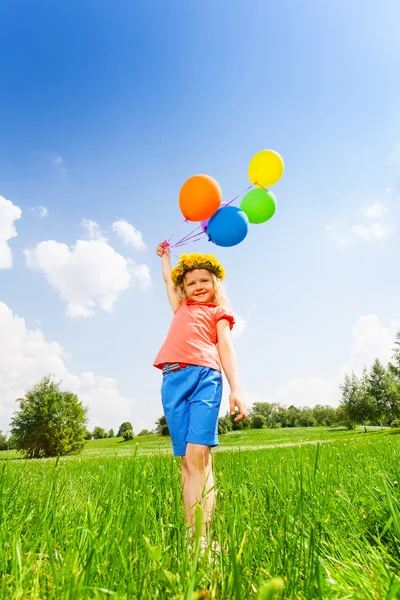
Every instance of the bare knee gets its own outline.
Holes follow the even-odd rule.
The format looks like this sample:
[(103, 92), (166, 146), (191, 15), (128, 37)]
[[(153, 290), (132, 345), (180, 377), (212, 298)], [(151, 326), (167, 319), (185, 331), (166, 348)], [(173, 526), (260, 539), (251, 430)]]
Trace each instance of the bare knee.
[(186, 453), (186, 467), (189, 472), (195, 472), (199, 473), (208, 470), (211, 465), (211, 448), (207, 446), (195, 444), (188, 443)]

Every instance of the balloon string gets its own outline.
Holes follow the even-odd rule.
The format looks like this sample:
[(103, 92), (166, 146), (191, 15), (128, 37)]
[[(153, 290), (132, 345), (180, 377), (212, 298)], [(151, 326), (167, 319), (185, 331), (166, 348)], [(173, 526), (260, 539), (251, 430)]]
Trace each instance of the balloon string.
[(204, 234), (203, 230), (202, 232), (195, 233), (189, 237), (188, 237), (184, 240), (180, 242), (178, 242), (173, 246), (171, 247), (175, 248), (180, 247), (184, 245), (190, 241), (197, 241), (204, 238)]
[(268, 192), (269, 192), (269, 189), (265, 187), (257, 182), (255, 182), (255, 185), (262, 188), (263, 189)]
[[(200, 225), (190, 232), (180, 240), (179, 240), (172, 246), (170, 247), (176, 247), (181, 243), (185, 243), (191, 239), (193, 234), (202, 226)], [(253, 187), (252, 183), (251, 185), (246, 188), (245, 190), (235, 197), (224, 206), (228, 206), (230, 205), (240, 197), (243, 195)], [(183, 222), (187, 222), (187, 218), (186, 220)], [(172, 235), (170, 239), (173, 237)]]
[[(203, 238), (199, 238), (191, 240), (190, 239), (190, 243), (198, 242), (203, 240)], [(175, 247), (175, 248), (179, 249), (184, 247), (187, 244), (185, 243), (180, 245)], [(175, 254), (174, 256), (176, 256)]]
[(190, 237), (199, 229), (203, 226), (200, 225), (195, 228), (195, 229), (190, 232), (180, 240), (178, 240), (175, 244), (175, 246), (181, 242), (185, 241)]
[(236, 200), (243, 195), (253, 187), (252, 183), (249, 187), (248, 187), (242, 192), (225, 205), (225, 206), (229, 206), (231, 204)]
[(184, 221), (182, 221), (178, 227), (168, 240), (168, 244), (171, 240), (177, 233), (184, 223), (186, 223), (188, 221), (185, 217)]

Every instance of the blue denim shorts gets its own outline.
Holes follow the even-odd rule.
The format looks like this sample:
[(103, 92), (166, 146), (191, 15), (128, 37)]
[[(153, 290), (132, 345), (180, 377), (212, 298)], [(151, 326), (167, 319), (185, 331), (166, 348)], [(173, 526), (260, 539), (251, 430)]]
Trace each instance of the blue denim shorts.
[(218, 417), (222, 396), (222, 376), (220, 372), (214, 369), (194, 365), (190, 365), (177, 371), (168, 371), (168, 365), (164, 374), (161, 392), (164, 411), (171, 437), (174, 456), (184, 456), (186, 452), (186, 444), (191, 443), (214, 447), (218, 445)]

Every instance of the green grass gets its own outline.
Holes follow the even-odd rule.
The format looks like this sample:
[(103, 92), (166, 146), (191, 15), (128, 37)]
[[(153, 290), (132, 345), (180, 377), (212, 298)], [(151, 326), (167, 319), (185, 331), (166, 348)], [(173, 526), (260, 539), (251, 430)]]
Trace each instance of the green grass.
[(122, 443), (117, 439), (91, 441), (80, 456), (41, 460), (0, 460), (0, 599), (90, 599), (94, 598), (191, 600), (193, 591), (207, 590), (210, 598), (239, 600), (277, 598), (395, 599), (400, 597), (400, 431), (351, 432), (326, 429), (280, 429), (231, 433), (222, 437), (220, 449), (214, 457), (218, 503), (213, 533), (223, 550), (217, 560), (208, 554), (198, 560), (188, 549), (185, 542), (178, 468), (179, 461), (170, 456), (168, 440), (153, 435)]

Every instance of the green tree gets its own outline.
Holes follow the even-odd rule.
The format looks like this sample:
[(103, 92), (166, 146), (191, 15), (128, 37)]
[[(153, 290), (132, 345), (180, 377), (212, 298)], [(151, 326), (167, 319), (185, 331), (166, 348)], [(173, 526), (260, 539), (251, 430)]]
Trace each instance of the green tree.
[(237, 422), (235, 420), (236, 416), (237, 418), (237, 413), (236, 413), (232, 415), (229, 415), (230, 421), (231, 419), (232, 429), (234, 431), (245, 430), (250, 428), (251, 424), (249, 419), (247, 418), (241, 421)]
[(170, 435), (168, 425), (166, 419), (166, 418), (163, 414), (163, 416), (159, 418), (156, 422), (156, 429), (157, 433), (164, 436), (168, 436)]
[(117, 435), (117, 437), (123, 437), (124, 431), (127, 430), (133, 430), (133, 427), (131, 423), (129, 422), (123, 422), (120, 426)]
[(108, 431), (107, 436), (108, 438), (112, 438), (115, 437), (113, 429), (112, 428)]
[(107, 437), (107, 435), (105, 429), (99, 426), (96, 426), (94, 429), (92, 435), (94, 440), (95, 439), (103, 439)]
[(7, 447), (10, 449), (15, 449), (16, 447), (16, 442), (15, 437), (11, 435), (8, 439), (7, 442)]
[(347, 426), (350, 430), (356, 424), (363, 424), (366, 433), (366, 425), (374, 415), (374, 402), (367, 392), (367, 371), (365, 368), (360, 379), (353, 372), (350, 377), (347, 373), (345, 376), (344, 383), (340, 386), (342, 393), (342, 397), (341, 402), (345, 412)]
[(365, 390), (368, 397), (371, 408), (371, 417), (375, 422), (379, 422), (382, 428), (383, 422), (387, 423), (391, 421), (391, 391), (392, 393), (391, 379), (388, 370), (385, 369), (377, 358), (370, 370), (366, 373)]
[(218, 434), (221, 435), (225, 434), (232, 430), (232, 421), (230, 416), (227, 412), (226, 415), (222, 417), (219, 417), (218, 422)]
[(394, 346), (392, 360), (394, 362), (389, 362), (388, 368), (392, 375), (400, 381), (400, 331), (398, 331), (396, 335), (396, 339), (394, 343)]
[(86, 428), (85, 435), (85, 440), (91, 440), (93, 436), (92, 437), (92, 432), (91, 432), (87, 429)]
[(141, 430), (137, 435), (140, 436), (146, 436), (153, 435), (153, 432), (150, 431), (146, 429)]
[(297, 419), (297, 422), (300, 427), (311, 427), (316, 425), (316, 422), (313, 413), (311, 409), (305, 407), (305, 408), (300, 409)]
[(2, 450), (6, 450), (8, 449), (8, 445), (6, 437), (3, 435), (1, 429), (0, 432), (0, 451)]
[(321, 405), (315, 405), (312, 409), (314, 419), (317, 426), (332, 426), (336, 421), (336, 413), (335, 409), (329, 406)]
[(264, 402), (254, 402), (251, 408), (251, 415), (262, 415), (265, 417), (266, 423), (268, 423), (270, 419), (276, 405), (272, 403)]
[(251, 428), (254, 429), (261, 429), (266, 426), (267, 422), (267, 417), (262, 414), (253, 414), (251, 418), (250, 419)]
[(133, 429), (125, 429), (123, 434), (123, 438), (126, 442), (127, 441), (134, 439), (135, 435), (134, 434)]
[(288, 407), (287, 412), (287, 424), (285, 424), (289, 427), (299, 427), (300, 425), (300, 419), (299, 421), (300, 413), (300, 409), (292, 405)]
[(388, 372), (390, 380), (389, 389), (390, 414), (392, 419), (397, 420), (400, 418), (400, 330), (396, 336), (392, 360), (388, 365)]
[(81, 403), (76, 395), (70, 392), (62, 392), (59, 384), (55, 383), (50, 376), (46, 376), (25, 393), (25, 397), (17, 400), (20, 405), (20, 410), (16, 412), (11, 422), (11, 430), (15, 443), (16, 448), (28, 457), (47, 457), (67, 454), (72, 452), (81, 451), (84, 446), (87, 420), (86, 416), (87, 410)]

